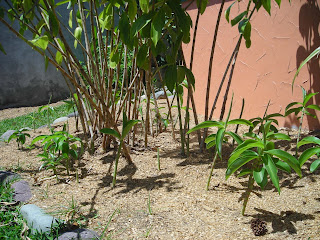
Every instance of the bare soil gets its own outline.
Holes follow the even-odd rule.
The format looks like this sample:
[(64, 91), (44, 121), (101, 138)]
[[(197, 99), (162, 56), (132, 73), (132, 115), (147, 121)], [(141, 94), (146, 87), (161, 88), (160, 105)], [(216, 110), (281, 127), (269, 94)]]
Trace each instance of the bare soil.
[[(200, 153), (195, 135), (191, 135), (190, 157), (182, 157), (180, 153), (180, 145), (176, 131), (176, 141), (172, 138), (170, 129), (154, 137), (149, 137), (149, 146), (146, 150), (143, 146), (142, 137), (131, 150), (131, 155), (136, 167), (128, 165), (122, 156), (119, 161), (117, 183), (116, 187), (112, 189), (110, 185), (112, 181), (113, 164), (116, 148), (106, 153), (99, 147), (92, 156), (86, 152), (82, 157), (79, 172), (79, 183), (77, 183), (74, 170), (69, 177), (65, 171), (61, 171), (59, 183), (53, 176), (52, 171), (40, 170), (41, 162), (37, 156), (41, 151), (40, 147), (30, 150), (18, 150), (14, 141), (0, 147), (0, 166), (8, 170), (16, 170), (28, 181), (32, 187), (33, 196), (29, 203), (35, 204), (51, 213), (64, 211), (60, 218), (70, 217), (70, 204), (73, 198), (80, 209), (74, 218), (81, 216), (79, 222), (101, 234), (111, 215), (115, 213), (106, 232), (113, 239), (215, 239), (320, 239), (320, 179), (319, 170), (312, 174), (308, 170), (310, 162), (303, 167), (303, 177), (299, 178), (296, 173), (288, 174), (279, 172), (281, 191), (281, 196), (270, 183), (263, 192), (257, 187), (255, 187), (248, 204), (245, 217), (241, 215), (242, 201), (246, 188), (247, 178), (237, 178), (233, 176), (225, 180), (226, 161), (232, 148), (231, 144), (225, 147), (224, 159), (218, 162), (214, 171), (209, 191), (205, 190), (211, 161), (208, 153)], [(260, 237), (254, 236), (249, 223), (254, 218), (259, 218), (267, 223), (268, 233)], [(290, 151), (294, 150), (294, 141), (290, 143), (279, 143), (283, 149)], [(35, 132), (29, 131), (32, 138), (40, 134), (50, 134), (47, 129), (40, 129)], [(69, 121), (71, 134), (82, 136), (80, 132), (75, 132), (74, 121)], [(157, 170), (157, 148), (160, 149), (161, 171)], [(10, 116), (10, 112), (5, 113)]]

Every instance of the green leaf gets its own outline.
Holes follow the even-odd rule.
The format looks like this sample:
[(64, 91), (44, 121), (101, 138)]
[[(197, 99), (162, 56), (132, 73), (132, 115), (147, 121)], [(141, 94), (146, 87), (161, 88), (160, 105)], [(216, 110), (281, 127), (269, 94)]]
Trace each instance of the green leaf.
[(178, 22), (178, 24), (182, 31), (183, 35), (182, 41), (187, 44), (190, 40), (190, 28), (192, 24), (192, 21), (190, 17), (186, 12), (181, 6), (180, 1), (176, 0), (171, 0), (167, 2), (168, 5), (172, 10)]
[(77, 45), (78, 41), (81, 41), (82, 28), (79, 26), (75, 29), (74, 35), (76, 39), (74, 42), (74, 47), (77, 48)]
[(52, 32), (52, 33), (54, 37), (58, 35), (59, 31), (59, 22), (56, 17), (54, 13), (51, 11), (49, 11), (49, 26), (48, 26)]
[(300, 167), (309, 159), (314, 155), (318, 154), (319, 152), (320, 154), (320, 147), (316, 147), (314, 148), (310, 148), (304, 151), (301, 155), (298, 160), (300, 164)]
[[(303, 104), (299, 102), (292, 102), (288, 104), (285, 109), (285, 112), (287, 112), (287, 110), (291, 108), (293, 106), (299, 104)], [(287, 115), (286, 113), (285, 115)]]
[(167, 67), (165, 75), (165, 82), (168, 89), (172, 94), (175, 87), (177, 79), (177, 66), (175, 65), (171, 65)]
[(63, 60), (63, 56), (60, 51), (57, 51), (56, 54), (56, 58), (55, 56), (56, 61), (60, 66)]
[(59, 147), (59, 148), (63, 154), (67, 154), (68, 156), (69, 152), (69, 144), (66, 142), (62, 142), (62, 143)]
[(292, 90), (293, 92), (293, 88), (295, 80), (299, 73), (302, 67), (309, 61), (314, 57), (318, 55), (320, 52), (320, 46), (312, 52), (301, 64), (297, 70), (295, 74), (294, 78), (292, 82)]
[(292, 108), (286, 111), (285, 114), (287, 116), (291, 114), (291, 113), (295, 113), (293, 114), (297, 115), (302, 111), (303, 107), (295, 107), (297, 108)]
[(31, 145), (30, 143), (31, 146), (35, 144), (36, 142), (45, 138), (46, 138), (46, 135), (41, 135), (39, 136), (38, 136), (32, 140)]
[(281, 0), (275, 0), (279, 7), (280, 9), (281, 1)]
[(63, 1), (58, 2), (57, 1), (56, 6), (64, 5), (62, 4), (68, 3), (71, 1), (69, 0), (65, 0)]
[(277, 168), (273, 161), (273, 160), (269, 154), (262, 156), (262, 157), (264, 164), (265, 167), (268, 173), (273, 184), (276, 188), (277, 189), (279, 194), (280, 194), (279, 178), (278, 179), (277, 171), (278, 173)]
[(264, 8), (269, 14), (271, 17), (271, 0), (261, 0), (262, 2), (262, 4)]
[(149, 49), (147, 44), (145, 44), (141, 46), (138, 52), (137, 57), (137, 66), (141, 68), (143, 68), (143, 67), (148, 60), (148, 56), (147, 58), (148, 53), (148, 49)]
[[(246, 151), (242, 153), (244, 154), (242, 154), (229, 164), (228, 165), (228, 167), (226, 171), (226, 180), (236, 171), (242, 166), (254, 159), (258, 158), (259, 157), (257, 153), (253, 151), (249, 150)], [(229, 161), (227, 162), (229, 163)]]
[(263, 190), (266, 185), (268, 181), (268, 177), (267, 179), (268, 174), (265, 168), (263, 166), (262, 168), (258, 170), (258, 169), (253, 171), (253, 175), (254, 179), (261, 188)]
[(320, 159), (316, 160), (310, 165), (310, 172), (312, 173), (318, 169), (320, 165)]
[(119, 21), (120, 39), (121, 37), (121, 39), (125, 45), (129, 45), (133, 44), (131, 43), (130, 34), (128, 34), (130, 31), (131, 25), (130, 27), (129, 19), (127, 15), (128, 14), (123, 13)]
[(191, 70), (187, 68), (184, 66), (180, 66), (183, 70), (184, 68), (185, 73), (189, 83), (193, 86), (194, 89), (195, 87), (195, 78)]
[(121, 140), (123, 140), (127, 135), (130, 131), (132, 127), (136, 124), (140, 122), (139, 120), (130, 120), (125, 124), (127, 125), (123, 128), (122, 132), (122, 136)]
[(277, 168), (282, 170), (290, 174), (291, 172), (291, 168), (287, 163), (282, 161), (277, 158), (273, 158), (273, 160)]
[(115, 137), (120, 140), (121, 138), (120, 134), (116, 131), (112, 129), (108, 128), (104, 128), (100, 130), (100, 132), (105, 134), (114, 136)]
[(34, 39), (29, 41), (33, 44), (33, 45), (42, 49), (42, 50), (46, 50), (49, 42), (49, 40), (48, 36), (44, 35), (45, 36), (37, 37)]
[(163, 8), (161, 8), (155, 15), (153, 19), (152, 18), (151, 27), (151, 32), (150, 34), (153, 42), (156, 47), (159, 40), (161, 37), (163, 28), (165, 24), (165, 12)]
[(247, 22), (246, 26), (243, 33), (243, 37), (244, 37), (246, 41), (245, 44), (246, 42), (246, 47), (249, 48), (250, 48), (251, 44), (251, 23), (249, 22)]
[(314, 93), (310, 93), (307, 95), (306, 96), (303, 101), (303, 106), (306, 106), (307, 102), (314, 96), (318, 94), (318, 92)]
[(271, 138), (273, 139), (282, 140), (286, 140), (290, 141), (291, 139), (287, 134), (281, 133), (277, 133), (269, 132), (267, 135), (267, 139)]
[(320, 111), (320, 107), (317, 105), (312, 104), (310, 105), (309, 105), (305, 108), (312, 109)]
[(256, 148), (254, 147), (263, 149), (264, 145), (261, 141), (252, 139), (247, 139), (236, 148), (232, 153), (228, 161), (228, 165), (232, 164), (243, 152), (248, 150), (249, 149), (254, 148)]
[(151, 20), (151, 15), (149, 14), (144, 14), (138, 18), (133, 24), (131, 28), (131, 35), (132, 37), (136, 36), (138, 32), (148, 24)]
[(320, 145), (320, 139), (316, 137), (312, 136), (307, 136), (309, 137), (306, 137), (299, 141), (299, 143), (297, 145), (298, 148), (303, 145), (313, 143), (311, 144), (315, 144)]
[(18, 138), (18, 134), (17, 136), (18, 131), (14, 131), (16, 132), (12, 133), (8, 139), (8, 143), (13, 139)]
[(76, 150), (72, 149), (70, 151), (69, 149), (69, 153), (74, 159), (78, 159), (78, 154)]
[(227, 125), (236, 124), (246, 125), (249, 126), (253, 126), (253, 125), (250, 121), (243, 119), (235, 119), (228, 121)]
[(234, 1), (227, 9), (225, 12), (225, 17), (228, 23), (229, 23), (229, 21), (230, 11), (232, 7), (237, 1)]
[(264, 152), (275, 156), (279, 158), (288, 164), (301, 178), (301, 169), (299, 163), (299, 162), (297, 159), (287, 152), (279, 149), (272, 149)]
[(199, 10), (201, 15), (204, 13), (208, 3), (208, 0), (197, 0), (197, 4), (198, 10)]
[(134, 20), (137, 13), (137, 4), (135, 0), (128, 0), (128, 14), (131, 21), (133, 21)]
[(224, 128), (219, 128), (216, 134), (216, 150), (218, 153), (221, 159), (222, 159), (222, 146), (225, 130)]
[(210, 135), (205, 139), (205, 143), (208, 143), (212, 141), (215, 141), (216, 137), (216, 134), (212, 134)]
[(242, 177), (248, 175), (248, 174), (252, 174), (253, 172), (253, 170), (251, 169), (244, 169), (242, 170), (241, 170), (238, 176), (238, 177)]
[(181, 84), (184, 80), (185, 76), (185, 72), (184, 71), (181, 67), (182, 66), (177, 66), (177, 80), (176, 80), (178, 84)]
[(73, 10), (71, 10), (69, 14), (69, 18), (68, 23), (69, 27), (72, 28), (73, 24), (72, 18), (73, 20), (72, 15), (73, 17)]
[(245, 15), (247, 14), (247, 11), (245, 11), (241, 13), (233, 19), (231, 21), (231, 25), (233, 26), (240, 22)]
[(0, 44), (0, 51), (4, 53), (6, 56), (6, 53), (1, 43)]
[(212, 141), (210, 141), (206, 143), (206, 149), (209, 149), (216, 145), (216, 141), (214, 140)]
[(188, 131), (187, 134), (191, 134), (189, 133), (196, 131), (200, 129), (212, 127), (217, 127), (219, 128), (224, 127), (223, 124), (217, 121), (213, 121), (209, 120), (211, 121), (206, 121), (199, 124)]
[(148, 13), (149, 9), (149, 0), (139, 0), (140, 9), (141, 9), (143, 13)]
[(244, 142), (243, 141), (241, 137), (237, 134), (233, 132), (229, 131), (228, 130), (225, 134), (229, 135), (238, 143), (236, 144), (240, 144)]

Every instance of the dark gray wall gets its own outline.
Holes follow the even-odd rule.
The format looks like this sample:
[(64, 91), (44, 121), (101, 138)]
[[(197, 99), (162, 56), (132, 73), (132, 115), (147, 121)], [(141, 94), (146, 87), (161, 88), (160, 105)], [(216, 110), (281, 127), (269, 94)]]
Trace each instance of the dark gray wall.
[[(9, 31), (4, 24), (0, 23), (0, 41), (6, 51), (7, 55), (0, 52), (0, 109), (12, 107), (33, 106), (49, 103), (48, 102), (52, 94), (51, 102), (59, 101), (69, 96), (69, 92), (64, 79), (59, 71), (49, 63), (47, 71), (45, 72), (44, 59), (40, 54), (36, 52), (28, 45)], [(13, 25), (17, 28), (17, 23)]]

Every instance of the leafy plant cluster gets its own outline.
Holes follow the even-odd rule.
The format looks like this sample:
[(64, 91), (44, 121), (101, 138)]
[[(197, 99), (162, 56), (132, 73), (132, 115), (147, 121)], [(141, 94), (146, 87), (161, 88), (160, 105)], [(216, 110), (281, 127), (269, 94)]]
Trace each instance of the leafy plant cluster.
[[(216, 133), (208, 136), (205, 141), (207, 148), (214, 148), (214, 154), (212, 166), (207, 185), (208, 190), (213, 170), (217, 157), (223, 159), (222, 155), (223, 143), (228, 141), (228, 137), (232, 138), (237, 144), (237, 146), (230, 155), (225, 175), (226, 180), (233, 174), (237, 174), (238, 177), (248, 176), (247, 190), (243, 205), (242, 214), (244, 214), (249, 197), (255, 183), (259, 185), (263, 191), (270, 179), (270, 181), (280, 194), (280, 188), (278, 172), (282, 171), (290, 174), (293, 169), (302, 178), (301, 166), (314, 155), (320, 157), (320, 139), (310, 136), (306, 137), (299, 141), (303, 117), (305, 113), (314, 117), (306, 109), (320, 110), (320, 107), (316, 105), (307, 105), (308, 101), (317, 93), (312, 93), (306, 94), (306, 92), (302, 87), (303, 97), (303, 102), (296, 102), (290, 103), (287, 107), (284, 115), (279, 113), (267, 114), (268, 106), (263, 117), (257, 117), (249, 120), (239, 119), (229, 120), (230, 113), (232, 108), (232, 100), (227, 119), (224, 121), (206, 121), (191, 129), (188, 133), (204, 128), (213, 127), (217, 129)], [(300, 156), (297, 155), (293, 156), (288, 152), (277, 147), (276, 142), (280, 140), (290, 142), (292, 138), (284, 133), (280, 133), (277, 128), (278, 122), (277, 118), (287, 116), (293, 113), (296, 115), (301, 114), (299, 131), (297, 139), (297, 149), (302, 146), (308, 144), (314, 145), (304, 150)], [(227, 131), (227, 127), (232, 124), (239, 124), (249, 126), (248, 131), (241, 136), (236, 133), (231, 131)], [(320, 160), (318, 159), (311, 164), (310, 171), (313, 172), (320, 166)]]
[(52, 170), (56, 177), (58, 182), (58, 168), (62, 167), (66, 169), (68, 175), (70, 175), (70, 169), (73, 168), (74, 162), (75, 160), (79, 160), (80, 157), (83, 152), (83, 144), (81, 139), (72, 135), (65, 131), (58, 131), (53, 133), (50, 135), (42, 135), (38, 136), (31, 141), (31, 146), (35, 144), (36, 142), (41, 141), (43, 148), (43, 153), (37, 155), (42, 158), (43, 163), (40, 168), (40, 170), (43, 168)]

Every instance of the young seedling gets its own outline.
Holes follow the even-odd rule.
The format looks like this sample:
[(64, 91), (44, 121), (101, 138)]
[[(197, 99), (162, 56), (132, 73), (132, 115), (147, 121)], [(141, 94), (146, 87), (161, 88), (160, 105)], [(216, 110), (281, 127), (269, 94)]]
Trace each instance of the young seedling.
[(189, 134), (194, 131), (196, 131), (203, 128), (216, 127), (217, 127), (217, 133), (213, 134), (212, 134), (205, 139), (206, 147), (208, 149), (214, 147), (214, 155), (212, 164), (211, 168), (206, 187), (206, 190), (209, 190), (210, 183), (214, 167), (215, 167), (216, 162), (218, 155), (222, 160), (222, 145), (224, 141), (226, 141), (225, 135), (226, 136), (227, 135), (233, 138), (238, 144), (242, 143), (240, 136), (233, 132), (229, 131), (227, 131), (227, 127), (230, 125), (234, 124), (239, 125), (237, 124), (246, 125), (252, 127), (252, 123), (250, 121), (243, 119), (234, 119), (229, 121), (230, 116), (232, 107), (233, 97), (232, 98), (228, 115), (226, 120), (224, 121), (206, 121), (199, 124), (193, 128), (188, 131), (187, 134)]
[(9, 137), (8, 142), (9, 143), (12, 139), (16, 139), (17, 144), (18, 148), (19, 150), (21, 145), (21, 149), (22, 149), (24, 144), (25, 144), (26, 140), (26, 137), (30, 137), (30, 134), (24, 132), (29, 130), (24, 128), (23, 129), (17, 130)]
[[(265, 113), (265, 117), (252, 119), (254, 125), (259, 127), (259, 131), (257, 134), (251, 131), (244, 135), (250, 138), (243, 141), (238, 146), (232, 153), (228, 161), (228, 166), (226, 172), (226, 180), (234, 173), (241, 168), (244, 167), (240, 172), (238, 176), (240, 177), (249, 175), (247, 191), (243, 203), (242, 214), (243, 216), (255, 181), (262, 189), (263, 190), (267, 183), (269, 178), (280, 194), (280, 188), (278, 174), (278, 170), (282, 170), (291, 174), (291, 167), (301, 178), (301, 170), (300, 165), (297, 159), (287, 152), (280, 149), (276, 149), (274, 140), (291, 140), (289, 136), (285, 134), (275, 132), (271, 126), (277, 121), (271, 117), (278, 114), (266, 115)], [(258, 124), (256, 124), (257, 119), (260, 119)]]
[(301, 87), (303, 95), (303, 102), (293, 102), (287, 105), (287, 106), (285, 110), (285, 116), (287, 116), (293, 113), (297, 116), (300, 112), (301, 114), (302, 115), (297, 118), (300, 122), (299, 126), (297, 139), (296, 146), (296, 156), (297, 158), (298, 145), (300, 138), (303, 121), (305, 115), (312, 116), (310, 117), (316, 118), (316, 116), (312, 114), (307, 110), (310, 109), (311, 109), (320, 111), (320, 107), (317, 105), (313, 104), (307, 105), (307, 104), (312, 97), (318, 94), (318, 92), (314, 93), (311, 93), (307, 94), (305, 89), (302, 87)]
[(160, 164), (160, 159), (159, 148), (157, 148), (157, 166), (159, 171), (161, 171)]
[(148, 209), (149, 215), (152, 215), (151, 203), (150, 196), (150, 191), (148, 194)]
[(54, 109), (51, 105), (50, 107), (51, 98), (51, 96), (49, 102), (47, 105), (42, 106), (38, 108), (38, 113), (43, 113), (41, 114), (45, 117), (47, 117), (47, 124), (48, 128), (52, 129), (51, 128), (50, 119), (50, 113), (51, 115), (54, 111)]
[(118, 161), (120, 157), (121, 150), (124, 143), (124, 140), (129, 133), (132, 127), (139, 122), (141, 121), (137, 120), (128, 120), (126, 115), (124, 111), (123, 113), (123, 121), (122, 132), (121, 134), (113, 129), (107, 128), (101, 129), (100, 132), (106, 134), (113, 136), (119, 140), (120, 142), (117, 153), (115, 161), (114, 172), (113, 176), (112, 187), (115, 187), (116, 182), (116, 178), (117, 172)]
[(309, 148), (304, 151), (299, 158), (300, 167), (309, 159), (314, 155), (316, 155), (318, 159), (314, 160), (312, 164), (310, 166), (310, 172), (313, 172), (317, 170), (320, 166), (320, 139), (316, 137), (312, 136), (309, 136), (304, 138), (298, 143), (297, 148), (298, 146), (298, 148), (304, 145), (309, 144), (315, 144), (316, 146)]
[[(71, 158), (78, 160), (80, 156), (83, 152), (83, 144), (81, 139), (73, 136), (67, 132), (63, 131), (59, 131), (49, 135), (41, 135), (35, 138), (31, 143), (32, 146), (37, 142), (42, 140), (43, 149), (43, 153), (37, 156), (42, 157), (42, 161), (44, 162), (40, 168), (52, 169), (58, 180), (57, 173), (57, 166), (61, 165), (65, 167), (68, 175), (70, 174)], [(78, 144), (80, 144), (80, 151), (79, 148)]]

